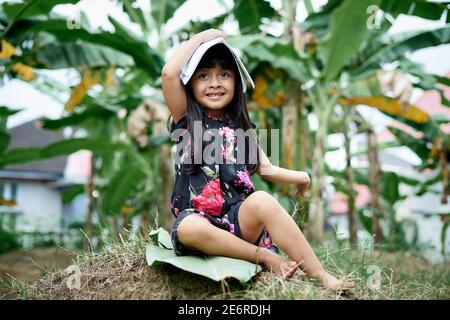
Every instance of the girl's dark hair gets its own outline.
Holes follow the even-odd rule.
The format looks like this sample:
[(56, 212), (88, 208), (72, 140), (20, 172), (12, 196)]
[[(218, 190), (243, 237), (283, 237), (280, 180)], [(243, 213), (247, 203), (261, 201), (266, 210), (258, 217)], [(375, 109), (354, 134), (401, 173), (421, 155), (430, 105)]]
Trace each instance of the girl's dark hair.
[[(226, 70), (232, 70), (235, 75), (235, 86), (233, 99), (224, 109), (226, 115), (236, 127), (244, 130), (253, 129), (248, 112), (245, 100), (245, 94), (243, 91), (240, 75), (235, 59), (229, 49), (224, 44), (219, 43), (207, 50), (198, 64), (197, 69), (204, 68), (212, 68), (219, 66)], [(205, 129), (204, 123), (207, 113), (206, 109), (195, 99), (190, 80), (185, 87), (187, 99), (187, 112), (186, 116), (187, 124), (187, 129), (191, 137), (194, 137), (194, 121), (201, 121), (203, 125), (203, 133)], [(190, 174), (194, 174), (201, 165), (199, 164), (194, 164), (194, 153), (199, 152), (203, 153), (204, 143), (203, 141), (202, 150), (194, 150), (194, 144), (191, 143), (191, 164), (184, 164), (186, 171)], [(256, 152), (256, 164), (247, 164), (247, 169), (251, 175), (257, 170), (260, 164), (259, 152)], [(257, 143), (256, 137), (254, 143)]]

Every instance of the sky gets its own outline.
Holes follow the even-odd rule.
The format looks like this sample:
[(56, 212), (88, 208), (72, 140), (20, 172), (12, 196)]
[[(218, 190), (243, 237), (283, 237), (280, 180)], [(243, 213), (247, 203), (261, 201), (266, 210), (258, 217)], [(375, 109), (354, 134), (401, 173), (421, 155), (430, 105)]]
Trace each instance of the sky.
[[(30, 84), (17, 80), (12, 80), (0, 88), (0, 105), (5, 105), (11, 108), (24, 110), (9, 118), (8, 129), (24, 122), (40, 117), (56, 118), (60, 116), (63, 110), (63, 101), (67, 100), (69, 96), (62, 96), (60, 101), (53, 99), (36, 89)], [(76, 5), (60, 5), (54, 8), (55, 12), (74, 19), (80, 10), (86, 13), (93, 28), (102, 28), (112, 31), (112, 27), (107, 19), (108, 13), (138, 33), (138, 28), (129, 23), (126, 16), (109, 0), (83, 0)], [(169, 35), (178, 28), (193, 19), (205, 20), (225, 12), (225, 8), (216, 0), (190, 0), (185, 2), (168, 23), (164, 32)], [(412, 60), (423, 64), (426, 71), (440, 75), (450, 70), (450, 44), (438, 47), (420, 50), (411, 55)], [(443, 22), (429, 21), (418, 18), (406, 16), (400, 16), (395, 22), (391, 30), (392, 33), (435, 28), (443, 25)], [(78, 77), (73, 71), (38, 71), (47, 74), (64, 85), (73, 85)], [(386, 120), (380, 113), (370, 108), (362, 110), (370, 119), (374, 119), (377, 127), (384, 127)], [(223, 28), (229, 35), (236, 34), (238, 27), (235, 22), (228, 22)], [(302, 4), (297, 7), (297, 18), (300, 22), (306, 18), (306, 11)], [(321, 5), (327, 1), (318, 0), (312, 2), (315, 10), (318, 10)], [(281, 7), (281, 0), (271, 0), (271, 4), (276, 10)], [(274, 33), (281, 33), (280, 26), (274, 25), (269, 28)], [(232, 7), (233, 0), (221, 0), (228, 7)], [(145, 8), (149, 3), (145, 0), (140, 0), (141, 5)], [(174, 48), (168, 51), (168, 56), (173, 52)], [(416, 92), (415, 98), (421, 94)]]

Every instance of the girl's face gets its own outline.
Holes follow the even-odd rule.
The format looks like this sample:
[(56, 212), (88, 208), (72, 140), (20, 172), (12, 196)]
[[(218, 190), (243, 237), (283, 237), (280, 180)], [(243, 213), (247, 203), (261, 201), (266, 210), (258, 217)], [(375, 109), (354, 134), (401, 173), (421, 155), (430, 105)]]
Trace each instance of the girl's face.
[(198, 102), (210, 111), (220, 114), (224, 111), (220, 109), (225, 108), (232, 100), (234, 96), (235, 84), (235, 75), (233, 71), (224, 69), (218, 65), (213, 68), (201, 68), (196, 70), (191, 79), (191, 84), (194, 96)]

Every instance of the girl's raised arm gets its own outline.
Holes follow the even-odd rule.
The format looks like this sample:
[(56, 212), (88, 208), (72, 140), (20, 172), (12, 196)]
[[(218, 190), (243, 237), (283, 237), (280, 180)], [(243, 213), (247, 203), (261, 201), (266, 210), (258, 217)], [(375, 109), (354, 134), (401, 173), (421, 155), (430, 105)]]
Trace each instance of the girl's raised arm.
[(213, 29), (209, 29), (193, 36), (176, 51), (162, 69), (162, 86), (164, 98), (171, 114), (175, 122), (178, 122), (187, 112), (187, 100), (184, 88), (180, 78), (181, 71), (183, 67), (188, 61), (197, 48), (204, 42), (220, 37), (226, 38), (226, 34), (219, 30)]

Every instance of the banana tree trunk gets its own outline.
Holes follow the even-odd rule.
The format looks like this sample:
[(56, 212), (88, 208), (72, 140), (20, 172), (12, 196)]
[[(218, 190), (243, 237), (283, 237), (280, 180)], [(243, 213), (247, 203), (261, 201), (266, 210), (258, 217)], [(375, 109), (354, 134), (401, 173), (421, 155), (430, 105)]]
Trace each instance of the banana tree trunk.
[(443, 180), (443, 192), (441, 200), (442, 205), (443, 204), (447, 204), (448, 202), (449, 188), (449, 172), (448, 168), (447, 155), (446, 157), (447, 152), (446, 143), (445, 143), (442, 138), (439, 154), (440, 158), (440, 163)]
[(325, 216), (322, 198), (322, 188), (324, 181), (324, 148), (326, 139), (327, 127), (326, 114), (328, 113), (324, 110), (316, 110), (319, 117), (319, 126), (316, 133), (312, 167), (313, 168), (311, 192), (311, 201), (309, 209), (308, 226), (308, 233), (311, 238), (319, 242), (322, 241), (324, 232)]
[(88, 181), (87, 189), (88, 197), (88, 210), (85, 225), (85, 230), (87, 238), (84, 242), (83, 248), (88, 251), (90, 242), (93, 236), (93, 231), (92, 222), (95, 205), (95, 199), (93, 194), (95, 189), (95, 157), (93, 154), (91, 157), (91, 166), (90, 175)]
[(297, 144), (297, 158), (298, 170), (306, 170), (307, 166), (309, 151), (310, 148), (309, 143), (309, 129), (307, 119), (307, 112), (303, 97), (300, 93), (299, 95), (297, 106), (297, 123), (298, 131), (296, 146)]
[(160, 164), (161, 188), (161, 192), (159, 195), (160, 201), (158, 201), (158, 224), (168, 230), (174, 221), (173, 216), (170, 210), (170, 201), (172, 189), (172, 185), (170, 182), (172, 181), (171, 162), (170, 146), (166, 145), (162, 145), (160, 148)]
[(351, 245), (357, 244), (357, 234), (356, 215), (355, 196), (353, 188), (354, 183), (353, 170), (351, 164), (351, 160), (352, 156), (350, 147), (351, 145), (351, 139), (349, 133), (349, 128), (350, 122), (349, 111), (347, 108), (344, 112), (346, 113), (346, 118), (344, 122), (344, 141), (346, 156), (346, 167), (347, 189), (347, 197), (348, 213), (349, 235), (349, 240)]
[(372, 129), (367, 130), (368, 147), (369, 169), (369, 186), (371, 193), (371, 205), (373, 214), (372, 219), (372, 233), (375, 237), (374, 239), (375, 243), (380, 243), (382, 239), (382, 234), (379, 222), (381, 216), (380, 193), (380, 166), (378, 156), (378, 149), (377, 144), (376, 137)]
[(313, 167), (311, 193), (311, 203), (309, 208), (308, 225), (307, 234), (314, 240), (321, 242), (324, 234), (325, 218), (324, 206), (322, 198), (322, 187), (324, 183), (325, 173), (325, 164), (324, 160), (325, 152), (325, 146), (328, 130), (329, 117), (341, 94), (337, 92), (332, 95), (327, 94), (327, 84), (323, 84), (317, 83), (315, 89), (315, 97), (310, 90), (306, 91), (310, 99), (313, 106), (314, 112), (318, 118), (318, 128), (315, 137), (315, 144), (313, 154), (312, 169)]
[[(288, 169), (294, 169), (294, 163), (296, 151), (296, 146), (295, 139), (296, 141), (297, 123), (297, 117), (296, 115), (297, 111), (295, 97), (295, 91), (291, 88), (288, 92), (288, 100), (286, 104), (282, 109), (282, 126), (283, 148), (283, 166)], [(288, 195), (291, 186), (287, 184), (282, 185), (283, 190), (283, 194)]]

